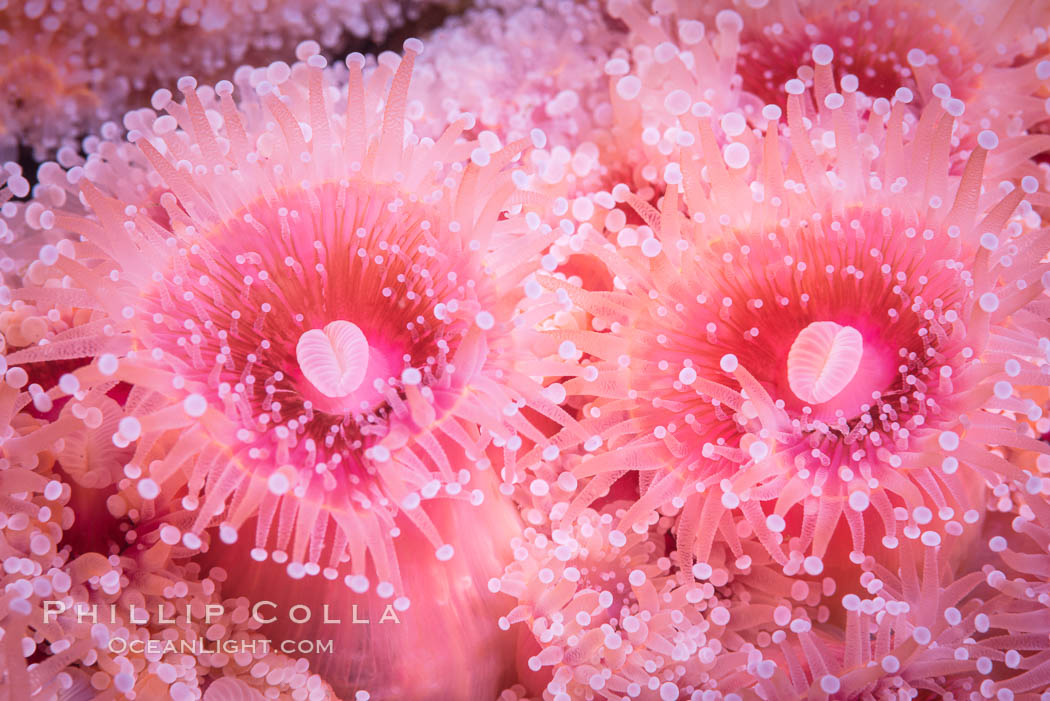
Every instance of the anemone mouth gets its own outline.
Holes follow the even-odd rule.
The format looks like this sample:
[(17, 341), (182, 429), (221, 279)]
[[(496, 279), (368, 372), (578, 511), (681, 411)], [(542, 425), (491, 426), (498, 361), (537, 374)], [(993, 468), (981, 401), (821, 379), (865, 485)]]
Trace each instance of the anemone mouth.
[(789, 350), (787, 361), (788, 377), (790, 389), (800, 399), (811, 404), (825, 404), (841, 394), (853, 382), (864, 356), (863, 335), (851, 326), (825, 321), (811, 323), (799, 332)]
[[(764, 377), (774, 396), (782, 400), (790, 414), (835, 425), (841, 430), (849, 431), (861, 424), (880, 400), (890, 402), (904, 390), (899, 363), (900, 359), (891, 344), (897, 342), (887, 330), (873, 323), (869, 316), (851, 314), (843, 310), (837, 323), (819, 320), (810, 322), (800, 330), (790, 348), (786, 362), (781, 361), (782, 368), (770, 367), (771, 374), (767, 375), (759, 370), (755, 376)], [(836, 381), (827, 381), (823, 394), (816, 388), (801, 389), (798, 385), (806, 386), (806, 380), (793, 382), (792, 352), (805, 337), (808, 330), (824, 323), (855, 331), (855, 347), (829, 348), (824, 372), (827, 376), (837, 369), (845, 375)], [(927, 369), (915, 367), (921, 374)], [(864, 327), (867, 333), (861, 332), (857, 327)], [(841, 368), (833, 367), (837, 361)]]
[[(182, 240), (166, 271), (153, 276), (154, 286), (143, 296), (143, 318), (149, 350), (187, 359), (183, 379), (208, 387), (205, 400), (252, 432), (298, 436), (300, 445), (309, 438), (327, 458), (361, 463), (358, 454), (388, 434), (392, 412), (411, 401), (408, 394), (438, 390), (446, 394), (457, 391), (449, 360), (461, 346), (470, 324), (459, 313), (479, 309), (484, 286), (458, 272), (472, 269), (469, 250), (452, 250), (445, 232), (433, 231), (425, 205), (407, 201), (395, 187), (343, 181), (287, 191), (255, 202), (198, 237), (175, 218), (173, 228)], [(315, 335), (338, 329), (343, 334), (324, 349)], [(323, 363), (334, 363), (349, 375), (325, 379)], [(360, 368), (347, 368), (348, 357), (364, 352)]]

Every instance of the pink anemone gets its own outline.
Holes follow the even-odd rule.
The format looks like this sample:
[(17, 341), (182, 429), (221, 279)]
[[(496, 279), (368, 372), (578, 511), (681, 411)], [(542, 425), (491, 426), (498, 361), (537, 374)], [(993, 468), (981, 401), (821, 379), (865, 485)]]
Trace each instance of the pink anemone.
[[(484, 470), (494, 459), (508, 481), (539, 456), (548, 439), (522, 412), (566, 425), (575, 423), (516, 364), (529, 358), (530, 327), (514, 323), (522, 284), (553, 235), (536, 214), (546, 200), (518, 188), (525, 178), (511, 163), (532, 145), (526, 138), (499, 148), (460, 139), (473, 120), (463, 115), (436, 140), (404, 137), (406, 93), (419, 42), (410, 40), (396, 72), (382, 65), (364, 82), (361, 56), (350, 56), (348, 86), (342, 93), (330, 83), (315, 44), (300, 46), (301, 63), (238, 72), (245, 95), (237, 103), (230, 82), (200, 88), (192, 78), (181, 79), (182, 103), (163, 90), (153, 97), (164, 117), (145, 109), (128, 114), (130, 148), (117, 137), (99, 142), (87, 162), (47, 181), (40, 227), (80, 236), (71, 246), (42, 248), (39, 263), (51, 271), (46, 282), (15, 291), (14, 297), (39, 301), (40, 311), (91, 310), (83, 324), (6, 357), (10, 365), (79, 358), (91, 361), (45, 392), (53, 399), (70, 395), (86, 408), (117, 381), (131, 388), (111, 442), (132, 450), (110, 510), (135, 521), (177, 511), (183, 545), (198, 549), (205, 529), (218, 523), (220, 539), (231, 543), (249, 518), (256, 522), (254, 557), (286, 564), (290, 575), (335, 577), (348, 559), (347, 584), (363, 579), (368, 553), (380, 592), (389, 597), (400, 585), (393, 516), (402, 513), (423, 532), (441, 561), (454, 553), (420, 505), (438, 496), (477, 501), (473, 472), (448, 459), (454, 449)], [(84, 429), (75, 413), (3, 446), (15, 462), (52, 442)], [(66, 205), (56, 194), (64, 187), (81, 198)]]
[[(982, 132), (959, 177), (949, 173), (952, 124), (963, 105), (950, 99), (928, 105), (916, 122), (902, 102), (871, 101), (847, 78), (835, 93), (829, 67), (817, 65), (818, 107), (800, 80), (788, 84), (786, 140), (777, 124), (770, 125), (760, 152), (736, 141), (719, 148), (710, 119), (702, 115), (691, 122), (699, 147), (685, 150), (658, 212), (622, 186), (615, 194), (635, 207), (647, 224), (592, 239), (588, 251), (605, 262), (617, 283), (612, 292), (589, 291), (549, 278), (542, 282), (594, 314), (594, 329), (551, 332), (549, 344), (574, 350), (585, 374), (565, 385), (569, 394), (593, 397), (583, 423), (602, 453), (573, 471), (578, 478), (596, 477), (578, 496), (567, 518), (627, 472), (638, 472), (643, 495), (619, 525), (623, 529), (672, 502), (682, 505), (676, 531), (681, 565), (708, 559), (715, 538), (732, 532), (741, 518), (786, 572), (817, 574), (849, 552), (854, 564), (881, 547), (893, 550), (903, 536), (934, 545), (982, 518), (984, 482), (1024, 483), (1026, 472), (1000, 456), (1002, 449), (1044, 454), (1048, 447), (1033, 437), (1027, 419), (1037, 419), (1041, 409), (1016, 391), (1022, 384), (1046, 385), (1047, 326), (1038, 313), (1048, 277), (1046, 230), (1025, 199), (1037, 190), (1035, 178), (1026, 177), (1020, 188), (985, 181), (982, 167), (998, 140), (993, 132)], [(833, 537), (842, 521), (848, 525), (848, 543)], [(683, 194), (689, 216), (679, 211)]]
[(910, 0), (822, 3), (793, 0), (778, 2), (757, 1), (738, 4), (746, 26), (741, 38), (740, 69), (747, 90), (767, 101), (776, 101), (786, 81), (796, 78), (813, 79), (810, 61), (822, 63), (836, 55), (837, 78), (847, 74), (857, 77), (861, 91), (872, 97), (890, 98), (901, 88), (907, 88), (920, 99), (919, 108), (934, 99), (935, 85), (943, 84), (952, 95), (968, 104), (967, 123), (978, 129), (992, 128), (1004, 135), (1008, 126), (1026, 128), (1047, 118), (1040, 101), (1032, 99), (1050, 71), (1045, 48), (1047, 5), (1044, 1), (977, 2), (964, 5), (950, 1), (918, 2)]
[(869, 97), (890, 99), (897, 95), (910, 95), (916, 114), (930, 102), (959, 99), (967, 109), (957, 118), (954, 137), (972, 149), (981, 130), (994, 130), (1001, 140), (1001, 151), (988, 162), (993, 172), (998, 172), (997, 158), (1008, 155), (1015, 170), (1003, 173), (1018, 182), (1025, 175), (1042, 177), (1031, 158), (1050, 149), (1050, 137), (1030, 135), (1044, 129), (1050, 114), (1045, 86), (1050, 77), (1050, 54), (1047, 49), (1049, 5), (1045, 0), (987, 1), (960, 3), (952, 1), (881, 0), (874, 2), (768, 2), (762, 0), (740, 4), (746, 30), (742, 35), (738, 69), (745, 82), (743, 89), (761, 100), (782, 105), (782, 89), (789, 80), (800, 79), (823, 95), (811, 63), (831, 66), (835, 81), (849, 75)]
[[(322, 680), (306, 673), (306, 664), (265, 649), (256, 623), (248, 615), (248, 600), (224, 599), (219, 592), (226, 573), (218, 568), (201, 577), (200, 566), (172, 560), (172, 545), (154, 536), (149, 547), (136, 545), (120, 553), (80, 552), (69, 543), (75, 531), (98, 529), (98, 522), (85, 515), (91, 512), (72, 501), (75, 490), (55, 468), (55, 463), (45, 455), (35, 469), (19, 468), (0, 458), (0, 490), (3, 494), (0, 532), (1, 582), (4, 592), (0, 621), (4, 633), (0, 647), (0, 688), (13, 699), (55, 698), (70, 701), (92, 698), (158, 698), (187, 699), (220, 675), (230, 675), (255, 693), (267, 692), (267, 698), (324, 700), (334, 698)], [(128, 653), (129, 643), (151, 639), (185, 641), (198, 646), (199, 652), (190, 655), (177, 648), (157, 654)], [(238, 644), (259, 641), (252, 650), (233, 654), (206, 652), (219, 639)], [(0, 388), (0, 411), (9, 412), (19, 392), (6, 381)], [(140, 534), (132, 530), (126, 540), (136, 544)], [(1, 435), (0, 443), (9, 442), (11, 435)], [(215, 607), (206, 619), (206, 606)], [(160, 622), (160, 613), (171, 622)]]
[[(805, 611), (780, 605), (769, 616), (752, 607), (749, 618), (757, 623), (747, 637), (754, 642), (747, 664), (748, 679), (738, 679), (733, 691), (745, 690), (758, 698), (782, 701), (799, 698), (816, 699), (920, 698), (963, 699), (993, 698), (1005, 701), (1042, 698), (1049, 668), (1045, 653), (1046, 619), (1029, 586), (1019, 580), (1008, 581), (1005, 574), (986, 564), (981, 570), (956, 569), (955, 560), (943, 547), (907, 538), (900, 547), (896, 565), (892, 571), (871, 557), (862, 562), (859, 593), (850, 592), (826, 604), (840, 613), (815, 619)], [(747, 616), (732, 608), (734, 621)], [(992, 543), (994, 552), (1005, 550), (1000, 543)]]
[(349, 38), (381, 39), (393, 28), (417, 15), (422, 7), (438, 2), (350, 1), (336, 3), (319, 0), (258, 2), (181, 0), (159, 3), (66, 2), (58, 0), (13, 3), (0, 19), (0, 158), (20, 141), (32, 148), (39, 159), (76, 140), (86, 131), (97, 129), (104, 120), (114, 119), (159, 86), (189, 74), (214, 78), (246, 62), (270, 61), (304, 39), (316, 39), (327, 49), (337, 49)]
[(687, 698), (705, 685), (718, 665), (731, 672), (734, 661), (721, 658), (720, 634), (731, 618), (728, 610), (720, 604), (711, 583), (679, 582), (671, 573), (671, 562), (663, 553), (662, 537), (645, 527), (625, 532), (614, 528), (623, 511), (622, 504), (612, 503), (600, 512), (588, 509), (549, 531), (527, 528), (523, 538), (514, 539), (514, 561), (502, 576), (489, 584), (491, 589), (514, 597), (519, 602), (500, 623), (505, 628), (520, 624), (519, 660), (522, 681), (545, 700), (564, 701), (571, 699), (622, 697), (661, 700)]
[(605, 66), (613, 109), (613, 145), (618, 161), (615, 170), (637, 189), (639, 196), (650, 201), (666, 187), (665, 170), (681, 148), (694, 145), (696, 135), (688, 126), (690, 109), (713, 116), (717, 121), (716, 133), (724, 144), (732, 139), (754, 145), (753, 126), (765, 126), (767, 120), (761, 115), (761, 104), (755, 97), (742, 93), (742, 78), (737, 69), (743, 23), (740, 14), (727, 8), (709, 17), (699, 7), (684, 3), (638, 2), (634, 0), (614, 0), (608, 3), (608, 12), (629, 28), (624, 47), (615, 51)]
[[(622, 32), (604, 16), (597, 1), (566, 3), (551, 0), (532, 2), (489, 2), (445, 23), (428, 38), (428, 52), (420, 58), (410, 93), (410, 108), (421, 114), (423, 132), (440, 132), (444, 124), (466, 111), (476, 116), (475, 132), (489, 131), (501, 138), (511, 140), (527, 136), (538, 127), (547, 137), (547, 149), (531, 153), (531, 159), (545, 161), (544, 178), (553, 183), (565, 178), (593, 179), (602, 135), (608, 128), (611, 114), (608, 96), (600, 76), (610, 51), (623, 40)], [(549, 50), (556, 43), (558, 51)]]

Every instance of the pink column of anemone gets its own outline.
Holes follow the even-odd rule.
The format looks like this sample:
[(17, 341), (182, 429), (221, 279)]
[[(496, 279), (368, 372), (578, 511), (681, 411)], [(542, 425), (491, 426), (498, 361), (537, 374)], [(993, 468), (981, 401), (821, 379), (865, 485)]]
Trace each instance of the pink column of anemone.
[[(1020, 189), (983, 180), (981, 168), (997, 137), (983, 132), (959, 177), (947, 172), (956, 101), (933, 102), (916, 122), (901, 103), (859, 107), (867, 98), (847, 79), (842, 93), (827, 91), (816, 110), (800, 82), (789, 84), (787, 139), (775, 125), (767, 131), (761, 153), (736, 143), (719, 150), (708, 119), (694, 121), (700, 149), (684, 153), (678, 176), (690, 216), (679, 213), (679, 188), (669, 189), (658, 212), (621, 187), (617, 194), (634, 205), (648, 225), (623, 228), (610, 243), (596, 236), (590, 249), (617, 277), (617, 291), (595, 293), (546, 279), (598, 318), (594, 330), (550, 333), (550, 345), (573, 348), (594, 371), (565, 385), (570, 394), (596, 397), (584, 423), (607, 450), (575, 471), (576, 477), (597, 476), (575, 501), (577, 509), (626, 472), (638, 472), (643, 491), (621, 528), (678, 497), (684, 504), (676, 532), (682, 567), (708, 557), (713, 539), (743, 521), (787, 572), (819, 573), (827, 563), (843, 560), (828, 550), (840, 521), (848, 526), (854, 563), (881, 546), (892, 550), (902, 536), (934, 543), (981, 518), (983, 483), (1024, 483), (1028, 473), (988, 447), (1046, 453), (1046, 445), (1033, 438), (1026, 418), (1038, 418), (1039, 407), (1016, 394), (1015, 385), (1046, 385), (1047, 326), (1038, 312), (1047, 283), (1047, 231), (1023, 199), (1037, 187), (1032, 177)], [(906, 526), (899, 528), (894, 508), (905, 510)]]
[[(459, 138), (471, 117), (456, 120), (437, 141), (405, 137), (405, 93), (420, 44), (412, 40), (395, 74), (382, 65), (364, 82), (359, 55), (350, 56), (348, 86), (343, 93), (329, 83), (315, 45), (301, 47), (303, 62), (238, 73), (252, 87), (236, 102), (230, 82), (199, 88), (191, 77), (180, 80), (181, 104), (163, 90), (153, 100), (170, 114), (129, 113), (130, 139), (142, 153), (121, 164), (129, 148), (119, 143), (98, 150), (98, 162), (69, 170), (68, 183), (90, 213), (53, 206), (39, 215), (43, 227), (80, 235), (71, 252), (45, 246), (39, 257), (61, 289), (42, 295), (33, 284), (13, 294), (54, 309), (89, 308), (92, 319), (74, 332), (7, 356), (9, 365), (74, 358), (91, 360), (46, 393), (55, 399), (71, 393), (80, 402), (117, 382), (132, 387), (113, 444), (133, 447), (115, 508), (137, 520), (178, 510), (184, 545), (199, 548), (204, 529), (217, 522), (221, 539), (231, 542), (247, 519), (257, 516), (253, 556), (285, 563), (290, 574), (336, 577), (341, 563), (350, 560), (346, 583), (367, 588), (365, 553), (373, 560), (380, 592), (390, 596), (398, 587), (393, 516), (402, 512), (424, 533), (441, 560), (454, 554), (419, 504), (436, 497), (472, 499), (471, 470), (449, 462), (446, 446), (456, 447), (484, 469), (494, 458), (512, 482), (523, 464), (536, 460), (549, 439), (522, 411), (569, 426), (574, 420), (540, 393), (540, 385), (514, 369), (530, 344), (530, 327), (513, 323), (521, 283), (552, 235), (534, 212), (545, 201), (517, 187), (524, 178), (510, 163), (531, 144), (521, 139), (495, 151)], [(5, 443), (5, 454), (15, 462), (49, 442), (84, 430), (77, 416), (65, 416), (42, 430)], [(138, 184), (130, 199), (109, 194), (128, 190), (126, 183)], [(93, 181), (89, 173), (127, 175)]]
[[(429, 516), (455, 547), (456, 556), (446, 563), (429, 556), (430, 545), (402, 514), (395, 523), (406, 530), (398, 540), (403, 592), (414, 604), (400, 613), (381, 590), (359, 591), (319, 576), (297, 581), (282, 575), (282, 567), (272, 561), (253, 562), (246, 543), (216, 544), (194, 560), (205, 565), (238, 562), (223, 590), (229, 596), (244, 596), (251, 602), (268, 601), (263, 610), (274, 613), (259, 631), (271, 640), (326, 641), (330, 648), (304, 651), (310, 670), (324, 679), (341, 699), (365, 693), (371, 701), (438, 701), (442, 699), (492, 699), (514, 676), (514, 636), (498, 627), (497, 621), (512, 608), (510, 599), (487, 590), (487, 581), (500, 574), (511, 557), (510, 541), (521, 534), (521, 523), (513, 503), (497, 495), (495, 475), (487, 474), (471, 483), (486, 495), (479, 506), (460, 500), (440, 500), (427, 505)], [(310, 617), (286, 615), (295, 606), (309, 606)], [(459, 456), (456, 464), (469, 465)]]
[(378, 39), (431, 3), (382, 0), (378, 2), (314, 0), (304, 2), (233, 0), (214, 2), (187, 0), (159, 3), (99, 2), (66, 2), (62, 0), (37, 0), (11, 3), (0, 16), (0, 155), (22, 140), (41, 158), (106, 120), (119, 117), (128, 106), (157, 87), (187, 73), (212, 78), (247, 61), (267, 61), (304, 39), (315, 38), (327, 48), (336, 48), (346, 36)]

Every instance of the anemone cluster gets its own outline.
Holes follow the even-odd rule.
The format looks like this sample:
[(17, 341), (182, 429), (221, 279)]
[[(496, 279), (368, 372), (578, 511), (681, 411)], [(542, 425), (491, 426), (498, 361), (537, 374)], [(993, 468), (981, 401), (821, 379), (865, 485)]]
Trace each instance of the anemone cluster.
[[(853, 699), (1050, 700), (1050, 26), (1048, 0), (710, 0), (487, 0), (465, 9), (459, 3), (0, 0), (0, 148), (24, 158), (0, 165), (0, 699), (606, 701)], [(410, 21), (437, 4), (444, 21), (422, 42)], [(396, 51), (379, 42), (396, 29)]]

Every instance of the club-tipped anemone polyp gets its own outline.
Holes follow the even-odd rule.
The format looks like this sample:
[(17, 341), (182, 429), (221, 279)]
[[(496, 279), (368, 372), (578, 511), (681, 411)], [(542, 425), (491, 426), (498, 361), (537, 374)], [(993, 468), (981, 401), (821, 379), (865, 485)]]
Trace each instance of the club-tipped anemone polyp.
[[(609, 51), (622, 41), (622, 32), (608, 23), (601, 2), (562, 3), (557, 0), (539, 0), (527, 3), (501, 2), (496, 6), (472, 8), (451, 18), (429, 36), (428, 44), (433, 49), (422, 56), (409, 98), (419, 100), (430, 119), (437, 121), (466, 110), (477, 116), (476, 130), (490, 130), (509, 139), (527, 135), (536, 127), (542, 130), (547, 140), (531, 155), (537, 162), (540, 179), (551, 185), (570, 178), (569, 188), (583, 186), (574, 179), (599, 176), (600, 139), (609, 117), (608, 93), (600, 71)], [(549, 50), (555, 44), (560, 48), (556, 53)]]
[(712, 679), (732, 673), (733, 663), (717, 656), (732, 616), (711, 582), (681, 581), (672, 572), (672, 561), (663, 554), (663, 536), (645, 528), (623, 532), (616, 528), (616, 520), (624, 514), (624, 502), (614, 502), (600, 512), (587, 509), (547, 533), (531, 527), (512, 541), (516, 557), (500, 578), (491, 579), (489, 589), (517, 599), (517, 604), (499, 623), (504, 630), (519, 625), (519, 677), (537, 697), (561, 700), (592, 697), (596, 692), (610, 698), (641, 698), (664, 699), (693, 698), (701, 689), (714, 687)]
[(607, 4), (610, 15), (626, 25), (629, 31), (625, 47), (615, 52), (604, 68), (609, 79), (613, 113), (613, 132), (620, 159), (619, 170), (629, 172), (642, 197), (650, 185), (665, 187), (666, 170), (678, 147), (694, 143), (696, 136), (680, 118), (692, 108), (717, 116), (720, 122), (717, 133), (724, 141), (752, 141), (749, 119), (761, 124), (760, 106), (755, 98), (742, 99), (741, 77), (736, 70), (742, 25), (740, 13), (727, 9), (717, 12), (713, 18), (695, 19), (702, 8), (694, 3), (651, 3), (632, 0), (613, 0)]
[(775, 628), (759, 640), (755, 662), (746, 667), (753, 676), (747, 684), (763, 698), (779, 701), (802, 698), (850, 698), (1043, 699), (1049, 665), (1042, 654), (1045, 623), (1033, 621), (1034, 610), (1044, 606), (1033, 599), (1028, 581), (1008, 581), (1005, 574), (986, 563), (985, 570), (955, 574), (952, 560), (941, 546), (906, 541), (899, 550), (899, 566), (891, 571), (871, 557), (861, 563), (861, 592), (837, 596), (834, 606), (845, 613), (846, 625), (829, 627), (796, 612), (793, 617), (785, 607), (773, 615)]
[(1026, 127), (1046, 119), (1045, 107), (1034, 97), (1050, 74), (1045, 48), (1047, 4), (1041, 0), (1009, 2), (981, 0), (964, 5), (948, 0), (873, 0), (869, 2), (757, 2), (739, 3), (745, 29), (740, 38), (740, 55), (737, 68), (744, 81), (744, 89), (762, 100), (779, 104), (784, 84), (793, 78), (813, 82), (815, 75), (811, 62), (821, 66), (834, 65), (837, 79), (848, 75), (869, 96), (889, 99), (902, 87), (915, 94), (918, 107), (951, 94), (973, 108), (970, 118), (984, 122), (978, 129), (994, 126), (1005, 130), (1011, 121)]
[(142, 102), (152, 89), (174, 82), (179, 76), (188, 73), (213, 79), (246, 63), (255, 64), (285, 55), (300, 41), (310, 38), (331, 50), (352, 37), (381, 41), (393, 29), (414, 17), (430, 0), (398, 2), (363, 0), (272, 0), (250, 3), (233, 2), (201, 3), (196, 0), (173, 0), (161, 4), (81, 2), (71, 4), (62, 0), (42, 0), (5, 6), (0, 24), (0, 157), (29, 147), (39, 160), (69, 146), (108, 119), (119, 119), (125, 110)]
[[(154, 109), (128, 113), (130, 147), (118, 139), (104, 145), (85, 167), (70, 169), (65, 187), (87, 207), (88, 215), (55, 206), (40, 219), (81, 239), (47, 260), (53, 292), (17, 291), (15, 295), (92, 310), (91, 319), (72, 332), (8, 356), (10, 364), (79, 357), (90, 361), (48, 392), (88, 408), (116, 381), (132, 386), (111, 441), (134, 452), (125, 467), (116, 509), (137, 514), (171, 515), (185, 547), (200, 548), (209, 525), (230, 542), (249, 518), (256, 524), (252, 556), (285, 564), (290, 575), (341, 576), (354, 588), (373, 586), (389, 597), (399, 582), (394, 517), (402, 512), (427, 536), (439, 561), (455, 555), (426, 514), (425, 501), (434, 498), (481, 500), (464, 465), (494, 466), (509, 478), (538, 457), (549, 438), (519, 411), (526, 408), (565, 426), (574, 420), (541, 393), (541, 385), (515, 368), (533, 330), (512, 323), (532, 255), (549, 245), (553, 234), (535, 213), (547, 199), (521, 189), (526, 179), (512, 164), (532, 142), (461, 138), (473, 119), (462, 115), (436, 140), (405, 135), (406, 92), (420, 43), (412, 38), (399, 65), (380, 64), (366, 81), (361, 55), (349, 56), (346, 88), (333, 84), (313, 43), (300, 46), (300, 62), (238, 71), (239, 99), (231, 82), (199, 87), (193, 78), (180, 79), (181, 103), (164, 90), (154, 96)], [(76, 410), (4, 449), (15, 458), (82, 427)], [(125, 174), (120, 181), (93, 182), (89, 174)], [(134, 190), (125, 183), (143, 183), (138, 200), (116, 194)]]
[(630, 470), (638, 473), (642, 494), (618, 527), (624, 530), (655, 509), (680, 508), (676, 531), (680, 565), (708, 559), (714, 539), (752, 533), (788, 573), (821, 574), (827, 561), (857, 563), (871, 552), (896, 548), (902, 537), (933, 545), (963, 533), (984, 513), (983, 484), (1025, 483), (1027, 471), (1002, 457), (1003, 451), (1048, 452), (1029, 426), (1041, 410), (1020, 388), (1047, 385), (1047, 330), (1039, 312), (1049, 280), (1046, 228), (1025, 199), (1037, 190), (1035, 178), (1023, 177), (1020, 187), (984, 178), (984, 164), (998, 139), (986, 130), (955, 175), (948, 158), (958, 103), (933, 100), (918, 117), (898, 101), (872, 109), (874, 101), (854, 90), (817, 100), (799, 81), (786, 99), (787, 130), (773, 120), (760, 147), (738, 160), (719, 147), (709, 116), (688, 120), (698, 145), (682, 149), (675, 176), (657, 209), (619, 185), (613, 195), (634, 208), (644, 223), (589, 238), (585, 248), (616, 276), (613, 292), (591, 292), (552, 278), (543, 280), (594, 316), (594, 330), (552, 332), (554, 340), (580, 350), (585, 372), (564, 385), (568, 393), (587, 400), (584, 429), (599, 438), (600, 451), (573, 469), (577, 478), (594, 478), (577, 496), (567, 519)]

